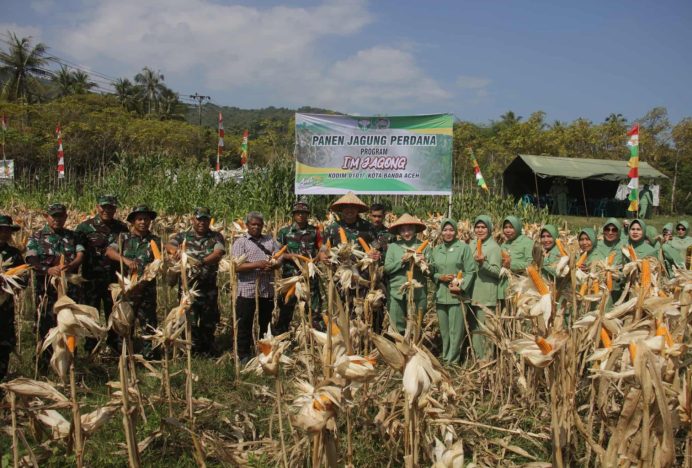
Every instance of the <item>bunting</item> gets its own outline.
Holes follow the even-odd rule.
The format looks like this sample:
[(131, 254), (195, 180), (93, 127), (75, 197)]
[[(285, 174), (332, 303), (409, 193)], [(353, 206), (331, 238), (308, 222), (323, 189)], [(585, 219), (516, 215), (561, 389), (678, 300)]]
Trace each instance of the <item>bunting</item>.
[(639, 167), (639, 125), (635, 123), (627, 133), (629, 137), (627, 144), (630, 150), (630, 156), (628, 164), (629, 170), (628, 176), (630, 180), (628, 187), (630, 190), (629, 199), (630, 203), (627, 211), (638, 212), (639, 206), (639, 175), (638, 171)]
[(241, 165), (245, 165), (247, 163), (248, 157), (248, 140), (249, 134), (248, 130), (245, 130), (243, 134), (242, 142), (241, 147)]
[(216, 168), (216, 172), (220, 172), (220, 160), (223, 153), (224, 141), (224, 132), (222, 112), (219, 112), (218, 119), (218, 142), (217, 151)]
[(489, 189), (484, 179), (480, 168), (473, 151), (470, 147), (469, 150), (472, 160), (475, 177), (477, 181), (477, 185), (482, 188), (489, 193)]
[(62, 138), (60, 124), (58, 123), (56, 130), (57, 140), (58, 146), (57, 155), (58, 159), (57, 168), (58, 174), (58, 178), (61, 179), (65, 177), (65, 172), (64, 155), (62, 142)]

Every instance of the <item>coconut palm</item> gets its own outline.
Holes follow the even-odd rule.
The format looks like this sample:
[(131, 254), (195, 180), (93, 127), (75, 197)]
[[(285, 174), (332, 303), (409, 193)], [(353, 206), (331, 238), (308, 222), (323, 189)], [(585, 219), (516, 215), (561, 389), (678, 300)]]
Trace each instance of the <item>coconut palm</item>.
[(97, 86), (95, 82), (89, 80), (89, 74), (81, 70), (77, 70), (72, 72), (73, 82), (73, 94), (85, 94), (89, 93), (91, 89)]
[(64, 65), (51, 77), (51, 81), (57, 86), (58, 90), (58, 96), (61, 97), (67, 96), (73, 94), (73, 84), (74, 78), (72, 72)]
[(50, 78), (52, 73), (43, 68), (50, 58), (47, 54), (47, 46), (40, 42), (31, 47), (31, 37), (18, 38), (16, 34), (9, 32), (9, 50), (0, 52), (0, 76), (8, 77), (2, 86), (2, 95), (10, 101), (23, 100), (27, 102), (35, 101), (41, 88), (39, 78)]
[(156, 107), (160, 101), (164, 86), (162, 82), (164, 78), (163, 74), (154, 71), (147, 67), (144, 67), (141, 73), (137, 74), (134, 79), (141, 87), (142, 96), (147, 102), (147, 113), (151, 115), (152, 109), (152, 104)]

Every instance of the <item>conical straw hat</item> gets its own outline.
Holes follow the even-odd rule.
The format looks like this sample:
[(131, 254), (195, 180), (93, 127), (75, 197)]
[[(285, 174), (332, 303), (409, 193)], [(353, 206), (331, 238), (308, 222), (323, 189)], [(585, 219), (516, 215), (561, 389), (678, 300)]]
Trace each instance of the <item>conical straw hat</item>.
[(367, 212), (369, 209), (368, 205), (367, 205), (362, 201), (352, 192), (348, 192), (340, 198), (331, 204), (330, 209), (333, 211), (338, 211), (349, 205), (357, 207), (359, 212)]
[(388, 229), (390, 233), (396, 234), (401, 226), (408, 225), (412, 225), (416, 228), (416, 232), (422, 232), (426, 227), (422, 221), (415, 217), (405, 213), (396, 220)]

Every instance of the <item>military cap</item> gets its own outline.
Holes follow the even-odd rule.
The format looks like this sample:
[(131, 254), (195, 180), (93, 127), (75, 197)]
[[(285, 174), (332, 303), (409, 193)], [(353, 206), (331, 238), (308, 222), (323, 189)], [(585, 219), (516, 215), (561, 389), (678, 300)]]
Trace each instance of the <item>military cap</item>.
[(21, 227), (13, 223), (13, 221), (10, 215), (0, 215), (0, 227), (8, 227), (13, 231), (18, 231)]
[(126, 219), (128, 222), (132, 222), (134, 218), (137, 214), (145, 214), (149, 215), (152, 220), (157, 217), (157, 213), (149, 208), (147, 205), (137, 205), (128, 215)]
[(49, 215), (61, 214), (65, 214), (67, 213), (67, 209), (65, 205), (61, 203), (53, 203), (48, 206), (48, 207), (46, 211)]
[(97, 202), (99, 206), (109, 205), (118, 207), (118, 201), (116, 196), (107, 194), (106, 195), (102, 195), (97, 198)]
[(292, 213), (299, 212), (310, 212), (309, 206), (307, 202), (302, 200), (300, 200), (293, 204), (292, 211)]
[(211, 219), (211, 216), (210, 209), (206, 207), (198, 207), (194, 210), (193, 214), (195, 218), (200, 219), (204, 218)]

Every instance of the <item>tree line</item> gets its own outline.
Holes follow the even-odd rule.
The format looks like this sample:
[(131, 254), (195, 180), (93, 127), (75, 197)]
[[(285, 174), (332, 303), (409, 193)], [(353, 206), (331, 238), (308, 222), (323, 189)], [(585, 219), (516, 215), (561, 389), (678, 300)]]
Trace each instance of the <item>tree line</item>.
[[(40, 182), (55, 171), (56, 146), (54, 130), (57, 123), (61, 123), (68, 175), (77, 183), (84, 174), (108, 169), (109, 165), (119, 162), (124, 154), (131, 156), (163, 155), (181, 163), (213, 163), (216, 153), (216, 120), (219, 111), (224, 114), (225, 150), (221, 165), (227, 168), (238, 168), (242, 133), (245, 128), (250, 131), (250, 164), (260, 167), (279, 159), (292, 159), (294, 142), (294, 110), (284, 108), (244, 109), (206, 104), (202, 107), (202, 125), (198, 126), (198, 107), (181, 103), (179, 95), (166, 86), (162, 74), (147, 66), (132, 79), (120, 78), (112, 82), (113, 89), (105, 94), (85, 71), (71, 69), (63, 64), (56, 70), (50, 70), (51, 58), (46, 45), (10, 34), (7, 49), (0, 51), (0, 113), (9, 116), (10, 126), (4, 136), (7, 158), (15, 160), (16, 175)], [(640, 151), (642, 160), (650, 163), (671, 178), (662, 184), (661, 203), (664, 212), (692, 212), (692, 118), (687, 117), (675, 124), (671, 123), (665, 108), (657, 106), (639, 118), (628, 118), (618, 113), (609, 114), (601, 123), (580, 118), (570, 122), (550, 121), (542, 110), (523, 118), (510, 111), (487, 123), (477, 123), (461, 120), (454, 123), (454, 185), (456, 190), (464, 190), (474, 184), (469, 148), (473, 149), (490, 189), (498, 193), (502, 191), (502, 171), (518, 153), (527, 154), (627, 160), (629, 152), (625, 146), (627, 129), (636, 121), (640, 126)], [(299, 112), (331, 113), (324, 109), (302, 107)]]

